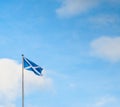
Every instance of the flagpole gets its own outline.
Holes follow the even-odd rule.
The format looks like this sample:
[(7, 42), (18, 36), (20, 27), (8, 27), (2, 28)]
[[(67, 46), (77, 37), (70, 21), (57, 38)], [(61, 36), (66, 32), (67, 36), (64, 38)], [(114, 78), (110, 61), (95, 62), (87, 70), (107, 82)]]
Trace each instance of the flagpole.
[(22, 107), (24, 107), (24, 55), (22, 53)]

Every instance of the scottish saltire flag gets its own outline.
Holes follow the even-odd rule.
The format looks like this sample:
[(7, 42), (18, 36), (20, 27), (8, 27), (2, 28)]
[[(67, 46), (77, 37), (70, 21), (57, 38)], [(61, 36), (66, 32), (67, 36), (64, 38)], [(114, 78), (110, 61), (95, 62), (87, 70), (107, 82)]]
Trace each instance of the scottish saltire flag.
[(43, 68), (42, 68), (33, 62), (28, 59), (24, 57), (23, 56), (24, 68), (27, 70), (33, 71), (36, 75), (41, 76), (42, 74), (42, 72)]

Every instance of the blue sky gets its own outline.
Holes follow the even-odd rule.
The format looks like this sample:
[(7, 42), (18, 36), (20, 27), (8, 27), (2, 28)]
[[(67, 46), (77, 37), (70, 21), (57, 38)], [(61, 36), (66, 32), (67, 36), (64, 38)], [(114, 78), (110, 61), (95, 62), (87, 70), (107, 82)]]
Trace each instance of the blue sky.
[(46, 0), (5, 0), (0, 2), (0, 51), (0, 107), (21, 107), (21, 65), (22, 61), (21, 54), (24, 54), (26, 57), (35, 62), (45, 69), (44, 75), (43, 77), (39, 77), (30, 72), (25, 71), (25, 107), (120, 107), (120, 70), (120, 11), (120, 0)]

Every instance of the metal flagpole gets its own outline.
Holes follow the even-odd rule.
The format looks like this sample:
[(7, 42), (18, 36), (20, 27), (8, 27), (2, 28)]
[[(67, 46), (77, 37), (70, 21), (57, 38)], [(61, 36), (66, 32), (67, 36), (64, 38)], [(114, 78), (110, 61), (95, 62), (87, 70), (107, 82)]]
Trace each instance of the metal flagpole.
[(22, 107), (24, 107), (24, 55), (22, 53)]

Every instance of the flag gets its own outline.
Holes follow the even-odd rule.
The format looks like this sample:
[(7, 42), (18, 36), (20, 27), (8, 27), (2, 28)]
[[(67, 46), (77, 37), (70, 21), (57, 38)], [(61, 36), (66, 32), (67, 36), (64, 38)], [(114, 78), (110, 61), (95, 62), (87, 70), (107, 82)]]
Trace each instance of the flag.
[(33, 71), (36, 75), (41, 76), (42, 74), (42, 72), (43, 68), (42, 68), (38, 65), (28, 59), (24, 57), (23, 56), (23, 60), (24, 68), (27, 70)]

